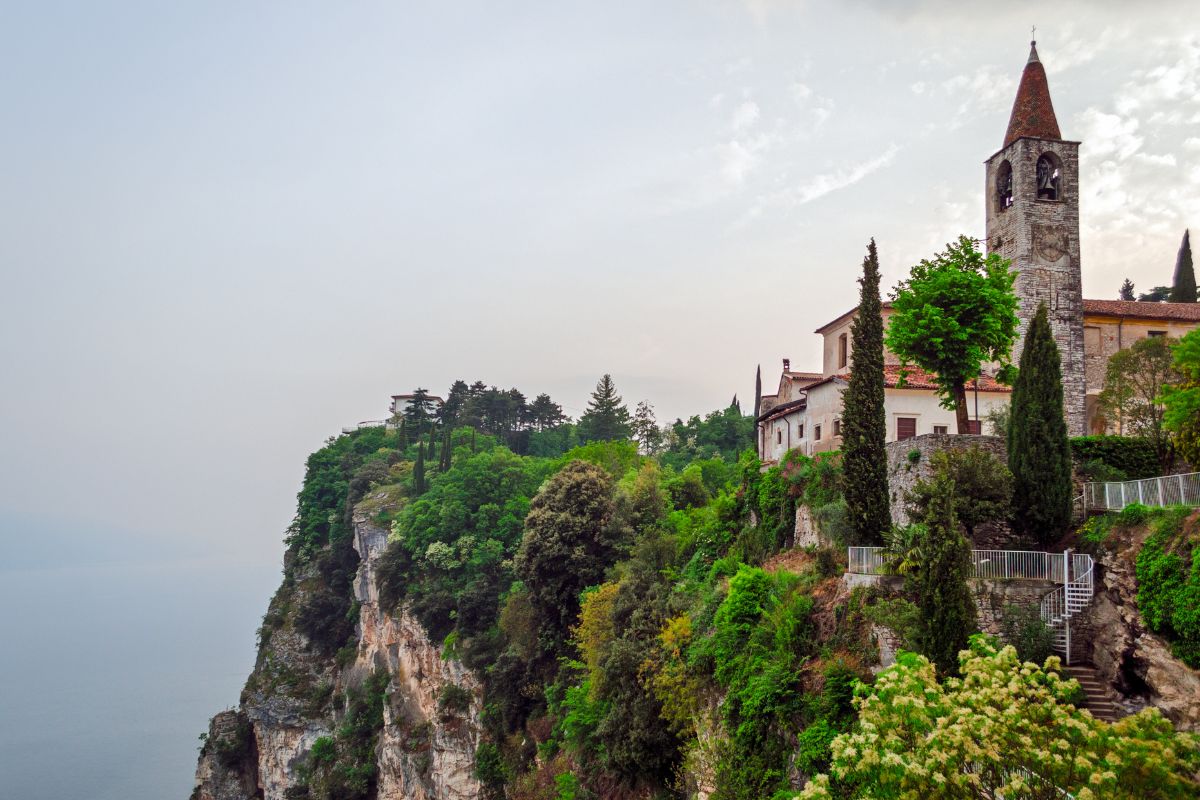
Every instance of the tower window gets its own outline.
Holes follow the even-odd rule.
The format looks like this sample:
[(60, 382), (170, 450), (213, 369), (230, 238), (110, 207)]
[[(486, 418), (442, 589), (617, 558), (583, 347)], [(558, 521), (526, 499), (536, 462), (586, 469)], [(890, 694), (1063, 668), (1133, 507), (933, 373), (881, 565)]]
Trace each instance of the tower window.
[(997, 175), (997, 202), (999, 210), (1004, 210), (1012, 206), (1013, 202), (1013, 181), (1011, 164), (1006, 160), (1001, 163)]
[(1036, 176), (1037, 196), (1038, 200), (1047, 200), (1056, 201), (1060, 199), (1061, 187), (1061, 169), (1057, 158), (1049, 153), (1045, 153), (1039, 159), (1036, 166)]
[(843, 368), (847, 366), (848, 362), (848, 343), (847, 334), (843, 333), (838, 338), (838, 367)]

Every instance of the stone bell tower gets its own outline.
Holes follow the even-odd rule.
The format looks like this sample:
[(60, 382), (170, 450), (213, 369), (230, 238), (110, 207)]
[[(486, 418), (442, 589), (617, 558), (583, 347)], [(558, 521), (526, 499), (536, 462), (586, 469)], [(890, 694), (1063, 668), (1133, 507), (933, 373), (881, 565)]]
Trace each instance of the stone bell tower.
[(1065, 416), (1070, 436), (1084, 435), (1086, 420), (1079, 221), (1078, 142), (1062, 139), (1051, 101), (1045, 70), (1039, 58), (1034, 41), (1020, 83), (1002, 148), (986, 161), (986, 249), (1010, 259), (1017, 276), (1019, 331), (1012, 358), (1019, 360), (1027, 330), (1041, 302), (1045, 303), (1062, 364)]

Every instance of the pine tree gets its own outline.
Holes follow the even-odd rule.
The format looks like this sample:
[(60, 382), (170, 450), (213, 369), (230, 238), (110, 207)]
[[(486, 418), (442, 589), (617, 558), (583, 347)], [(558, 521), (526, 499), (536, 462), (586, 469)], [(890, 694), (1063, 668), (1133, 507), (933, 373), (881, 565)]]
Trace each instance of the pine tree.
[(1120, 288), (1119, 293), (1119, 299), (1125, 301), (1133, 301), (1136, 299), (1135, 292), (1135, 287), (1133, 283), (1130, 279), (1126, 278)]
[(876, 245), (872, 238), (863, 264), (858, 312), (851, 328), (851, 372), (848, 386), (843, 395), (842, 445), (846, 501), (857, 544), (878, 544), (891, 526), (885, 447), (886, 423), (884, 404), (884, 359), (882, 310), (879, 289), (880, 276)]
[(412, 473), (412, 483), (414, 496), (419, 496), (424, 493), (426, 489), (425, 470), (425, 451), (423, 443), (418, 439), (417, 444), (417, 454)]
[(921, 623), (917, 637), (920, 651), (932, 661), (944, 676), (957, 672), (959, 651), (967, 648), (969, 636), (977, 631), (976, 606), (967, 582), (972, 570), (970, 546), (960, 531), (955, 508), (955, 492), (953, 482), (943, 474), (934, 478), (930, 494), (925, 533), (920, 546), (921, 558), (914, 574)]
[(1171, 292), (1168, 298), (1169, 302), (1180, 302), (1193, 303), (1197, 302), (1197, 287), (1190, 246), (1190, 232), (1186, 229), (1178, 252)]
[(1063, 391), (1059, 353), (1050, 328), (1046, 308), (1042, 303), (1029, 327), (1011, 400), (1011, 419), (1007, 443), (1009, 466), (1014, 478), (1013, 506), (1015, 527), (1019, 532), (1036, 537), (1041, 544), (1055, 542), (1068, 530), (1072, 511), (1071, 456), (1063, 410)]
[(631, 436), (630, 414), (621, 397), (617, 393), (610, 374), (604, 374), (597, 384), (585, 413), (579, 420), (579, 436), (584, 441), (602, 441), (627, 439)]

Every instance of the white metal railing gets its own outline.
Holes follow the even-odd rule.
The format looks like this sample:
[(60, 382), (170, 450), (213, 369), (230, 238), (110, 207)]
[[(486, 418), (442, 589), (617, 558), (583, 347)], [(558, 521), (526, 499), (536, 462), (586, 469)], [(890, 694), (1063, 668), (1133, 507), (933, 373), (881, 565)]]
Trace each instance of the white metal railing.
[[(1090, 555), (1068, 551), (1061, 553), (1033, 551), (972, 550), (972, 578), (991, 579), (1040, 580), (1063, 584), (1041, 597), (1040, 616), (1054, 632), (1056, 649), (1063, 654), (1067, 664), (1071, 661), (1070, 620), (1089, 606), (1094, 590), (1094, 561)], [(884, 547), (849, 547), (848, 552), (848, 573), (863, 575), (883, 575), (889, 573)]]
[(1166, 506), (1177, 505), (1200, 506), (1200, 473), (1188, 473), (1121, 482), (1088, 482), (1084, 488), (1084, 510), (1120, 510), (1133, 503), (1151, 506)]
[(874, 575), (880, 575), (885, 574), (884, 548), (879, 547), (848, 547), (848, 572), (853, 574)]
[[(1020, 579), (1062, 582), (1064, 562), (1062, 554), (1034, 551), (972, 550), (973, 577), (987, 579)], [(882, 575), (888, 573), (884, 547), (849, 547), (848, 552), (848, 572), (853, 574)]]

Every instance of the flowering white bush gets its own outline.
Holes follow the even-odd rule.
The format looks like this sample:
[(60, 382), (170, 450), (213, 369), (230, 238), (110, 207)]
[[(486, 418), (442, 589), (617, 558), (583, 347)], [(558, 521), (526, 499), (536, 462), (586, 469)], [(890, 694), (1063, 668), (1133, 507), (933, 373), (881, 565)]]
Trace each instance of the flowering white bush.
[(1153, 708), (1109, 725), (1070, 704), (1069, 699), (1078, 689), (1077, 682), (1059, 677), (1057, 656), (1047, 659), (1044, 669), (1030, 662), (1022, 663), (1011, 645), (998, 650), (989, 638), (977, 635), (960, 655), (962, 678), (952, 678), (939, 685), (933, 665), (922, 656), (904, 652), (893, 667), (881, 673), (874, 687), (861, 687), (855, 701), (860, 713), (857, 729), (833, 740), (831, 775), (818, 775), (799, 796), (803, 800), (832, 799), (836, 797), (917, 799), (972, 798), (1101, 800), (1107, 798), (1200, 798), (1200, 741), (1191, 735), (1178, 732)]

